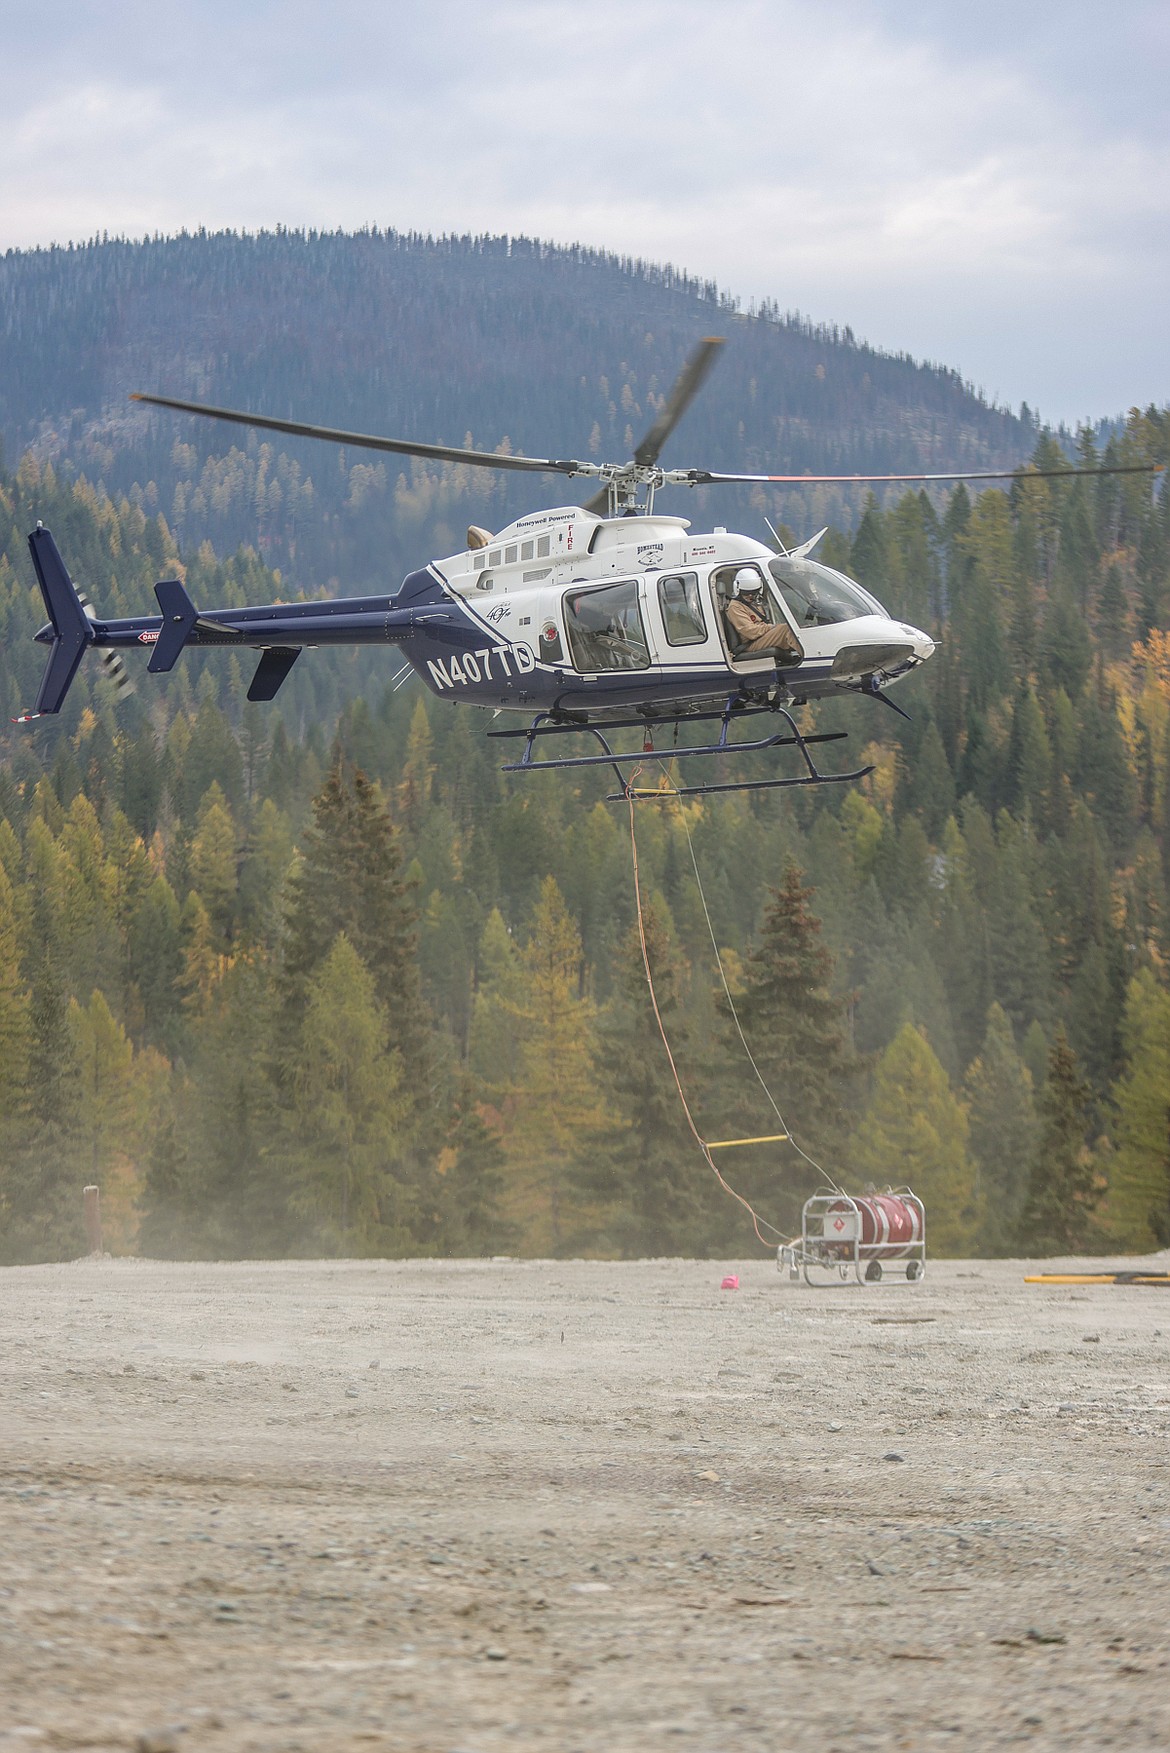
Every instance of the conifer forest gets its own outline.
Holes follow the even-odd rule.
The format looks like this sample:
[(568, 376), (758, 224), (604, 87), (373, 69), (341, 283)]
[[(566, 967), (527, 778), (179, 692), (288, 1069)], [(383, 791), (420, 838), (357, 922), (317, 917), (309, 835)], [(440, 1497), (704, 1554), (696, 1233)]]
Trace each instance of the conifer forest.
[[(1170, 409), (1136, 409), (1116, 424), (1062, 433), (990, 405), (953, 373), (884, 354), (770, 308), (742, 313), (713, 288), (640, 263), (499, 241), (271, 235), (9, 253), (0, 269), (0, 965), (0, 1262), (65, 1259), (85, 1250), (81, 1186), (100, 1186), (107, 1248), (157, 1257), (740, 1254), (755, 1245), (744, 1211), (718, 1185), (689, 1132), (649, 1003), (635, 912), (628, 811), (592, 771), (509, 778), (480, 714), (432, 699), (388, 650), (308, 652), (273, 705), (247, 703), (248, 670), (232, 652), (192, 652), (121, 699), (91, 655), (58, 721), (10, 725), (36, 693), (43, 615), (25, 540), (39, 518), (102, 613), (153, 613), (155, 579), (178, 576), (200, 606), (395, 588), (405, 572), (565, 490), (222, 429), (129, 409), (138, 388), (423, 439), (622, 459), (698, 334), (728, 333), (727, 359), (673, 442), (681, 460), (708, 467), (867, 470), (1170, 460)], [(805, 724), (850, 731), (850, 764), (874, 764), (858, 786), (641, 803), (634, 824), (658, 1002), (696, 1121), (708, 1139), (779, 1132), (770, 1090), (796, 1143), (737, 1149), (721, 1167), (765, 1218), (788, 1233), (823, 1169), (852, 1188), (910, 1184), (927, 1204), (932, 1250), (964, 1256), (1170, 1245), (1170, 492), (1147, 476), (1028, 480), (982, 490), (678, 492), (661, 510), (795, 541), (830, 523), (818, 552), (938, 641), (935, 658), (895, 692), (910, 722), (865, 700), (803, 709)]]

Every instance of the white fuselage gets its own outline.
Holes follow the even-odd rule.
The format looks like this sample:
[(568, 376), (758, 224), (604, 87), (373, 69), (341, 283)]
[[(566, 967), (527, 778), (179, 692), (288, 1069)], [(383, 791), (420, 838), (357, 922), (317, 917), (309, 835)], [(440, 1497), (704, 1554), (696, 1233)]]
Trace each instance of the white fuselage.
[[(577, 507), (562, 507), (523, 516), (487, 543), (432, 564), (430, 573), (485, 637), (469, 675), (463, 663), (436, 656), (421, 672), (436, 692), (489, 706), (526, 708), (554, 692), (565, 707), (604, 707), (617, 698), (651, 704), (676, 682), (683, 693), (710, 692), (777, 677), (776, 652), (755, 656), (737, 645), (724, 613), (736, 570), (757, 567), (772, 620), (786, 620), (804, 655), (784, 665), (784, 680), (793, 696), (821, 694), (877, 673), (883, 685), (926, 660), (935, 648), (928, 634), (890, 617), (879, 602), (853, 581), (809, 559), (805, 548), (784, 556), (749, 536), (722, 530), (696, 535), (685, 519), (657, 515), (604, 519)], [(484, 665), (482, 654), (503, 644), (506, 660)], [(511, 677), (518, 668), (531, 680), (519, 697)]]

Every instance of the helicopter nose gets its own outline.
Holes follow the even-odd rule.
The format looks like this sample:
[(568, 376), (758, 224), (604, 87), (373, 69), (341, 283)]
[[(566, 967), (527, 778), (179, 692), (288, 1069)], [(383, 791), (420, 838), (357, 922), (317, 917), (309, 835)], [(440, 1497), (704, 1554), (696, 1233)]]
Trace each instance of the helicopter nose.
[(936, 643), (930, 636), (918, 629), (903, 623), (900, 630), (912, 641), (915, 656), (918, 662), (924, 662), (933, 655), (936, 648)]

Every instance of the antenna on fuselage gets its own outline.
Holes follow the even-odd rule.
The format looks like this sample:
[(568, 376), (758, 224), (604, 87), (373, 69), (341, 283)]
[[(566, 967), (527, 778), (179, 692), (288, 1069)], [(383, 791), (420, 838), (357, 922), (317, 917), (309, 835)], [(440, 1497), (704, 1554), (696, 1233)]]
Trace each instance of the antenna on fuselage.
[(776, 543), (781, 555), (787, 556), (789, 551), (770, 520), (765, 516), (764, 520)]

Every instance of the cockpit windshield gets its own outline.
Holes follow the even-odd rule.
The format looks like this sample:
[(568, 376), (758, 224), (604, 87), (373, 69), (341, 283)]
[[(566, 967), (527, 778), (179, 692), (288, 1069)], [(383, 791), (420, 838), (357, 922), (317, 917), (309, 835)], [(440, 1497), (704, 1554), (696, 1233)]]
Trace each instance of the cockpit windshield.
[(798, 627), (826, 626), (865, 616), (886, 613), (880, 604), (857, 584), (837, 571), (809, 559), (781, 555), (770, 560), (769, 569)]

